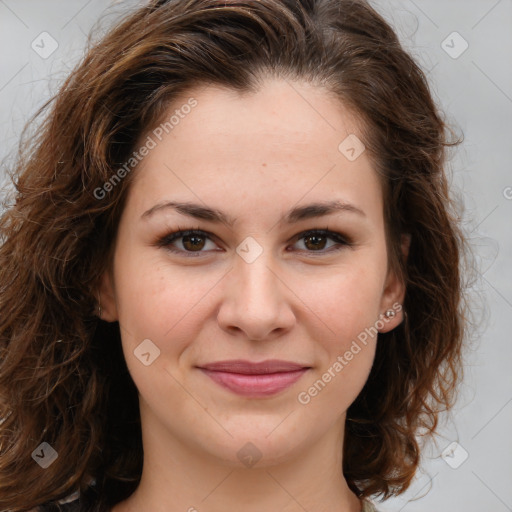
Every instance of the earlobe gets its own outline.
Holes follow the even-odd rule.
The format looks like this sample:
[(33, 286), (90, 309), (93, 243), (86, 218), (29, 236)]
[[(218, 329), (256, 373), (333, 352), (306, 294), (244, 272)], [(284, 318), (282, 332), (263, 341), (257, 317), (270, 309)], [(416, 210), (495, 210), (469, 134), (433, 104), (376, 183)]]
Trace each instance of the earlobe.
[(405, 285), (395, 272), (391, 271), (386, 288), (383, 296), (381, 313), (378, 322), (378, 331), (381, 333), (389, 332), (399, 325), (403, 320), (404, 316), (403, 303), (405, 295)]
[(394, 302), (392, 306), (381, 314), (379, 319), (376, 323), (377, 328), (379, 333), (384, 333), (388, 332), (392, 330), (396, 327), (401, 324), (404, 318), (405, 312), (403, 308), (402, 302)]
[(100, 279), (97, 294), (98, 305), (96, 313), (99, 318), (108, 322), (113, 322), (118, 320), (117, 308), (113, 283), (113, 278), (109, 270), (106, 270)]

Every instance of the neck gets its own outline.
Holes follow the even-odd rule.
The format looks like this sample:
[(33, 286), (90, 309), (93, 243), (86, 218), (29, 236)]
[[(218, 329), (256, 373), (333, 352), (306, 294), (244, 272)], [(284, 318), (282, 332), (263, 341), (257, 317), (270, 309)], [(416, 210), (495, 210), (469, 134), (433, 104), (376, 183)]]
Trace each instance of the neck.
[[(224, 512), (228, 503), (230, 510), (239, 510), (243, 512), (259, 512), (263, 510), (278, 510), (282, 512), (312, 512), (327, 510), (343, 512), (361, 512), (361, 502), (348, 486), (342, 472), (342, 446), (344, 421), (335, 423), (327, 434), (318, 437), (317, 443), (309, 443), (302, 447), (292, 447), (287, 455), (278, 460), (262, 456), (260, 460), (251, 467), (225, 460), (190, 445), (186, 441), (171, 433), (154, 417), (141, 400), (141, 412), (144, 453), (144, 462), (140, 484), (131, 496), (113, 508), (111, 512)], [(248, 465), (252, 462), (249, 451)]]

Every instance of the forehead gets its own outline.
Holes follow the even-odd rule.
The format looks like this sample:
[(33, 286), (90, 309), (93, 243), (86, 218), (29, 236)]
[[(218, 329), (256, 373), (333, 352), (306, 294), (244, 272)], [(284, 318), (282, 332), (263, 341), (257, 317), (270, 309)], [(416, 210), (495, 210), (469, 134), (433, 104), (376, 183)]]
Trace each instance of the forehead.
[(243, 207), (242, 200), (252, 207), (300, 201), (302, 197), (313, 200), (326, 199), (325, 194), (337, 195), (348, 201), (375, 205), (379, 209), (382, 200), (380, 182), (362, 143), (361, 122), (332, 94), (323, 88), (306, 83), (270, 78), (255, 92), (241, 93), (231, 89), (212, 85), (196, 87), (176, 98), (158, 124), (147, 131), (141, 139), (141, 145), (150, 138), (154, 146), (138, 166), (132, 192), (147, 206), (148, 201), (155, 202), (167, 195), (211, 204), (209, 197), (220, 203)]

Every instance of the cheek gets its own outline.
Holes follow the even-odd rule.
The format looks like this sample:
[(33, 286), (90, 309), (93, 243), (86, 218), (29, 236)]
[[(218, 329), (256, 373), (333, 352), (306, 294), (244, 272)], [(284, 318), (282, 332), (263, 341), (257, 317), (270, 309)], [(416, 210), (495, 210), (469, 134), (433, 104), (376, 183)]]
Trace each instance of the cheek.
[[(184, 397), (183, 388), (177, 383), (183, 380), (179, 366), (181, 356), (197, 337), (202, 325), (199, 316), (204, 313), (202, 300), (207, 292), (214, 285), (208, 280), (193, 279), (186, 271), (173, 270), (151, 255), (137, 255), (132, 253), (129, 257), (121, 256), (121, 250), (115, 263), (116, 295), (124, 356), (130, 373), (142, 397), (151, 403), (151, 408), (158, 411), (163, 396), (177, 412)], [(150, 353), (145, 362), (143, 354)]]
[(144, 339), (151, 339), (163, 353), (171, 351), (177, 353), (181, 352), (201, 327), (200, 317), (208, 300), (208, 292), (212, 290), (219, 278), (216, 274), (197, 271), (191, 268), (184, 269), (174, 268), (162, 261), (161, 255), (141, 252), (140, 256), (132, 253), (126, 258), (121, 251), (115, 262), (116, 298), (120, 326), (122, 327), (123, 343), (126, 347), (132, 349)]
[(366, 265), (356, 265), (333, 271), (330, 275), (317, 281), (314, 287), (313, 299), (309, 300), (313, 310), (324, 323), (338, 341), (342, 343), (357, 335), (362, 331), (375, 323), (378, 318), (383, 286), (383, 270), (374, 263)]
[(303, 403), (314, 400), (319, 405), (330, 406), (338, 410), (346, 409), (359, 393), (367, 380), (374, 360), (377, 337), (376, 324), (380, 313), (379, 309), (382, 289), (382, 280), (381, 271), (375, 263), (373, 267), (365, 265), (353, 266), (347, 271), (335, 273), (336, 277), (331, 278), (328, 285), (324, 281), (317, 282), (312, 308), (325, 328), (325, 336), (314, 336), (321, 354), (318, 370), (303, 389), (305, 396)]
[(310, 378), (304, 383), (297, 398), (298, 402), (307, 407), (312, 415), (322, 414), (334, 421), (340, 413), (345, 412), (359, 394), (367, 380), (374, 360), (377, 338), (375, 326), (379, 297), (375, 290), (375, 282), (368, 284), (363, 277), (355, 273), (348, 278), (334, 282), (328, 294), (323, 295), (321, 301), (317, 303), (320, 317), (328, 328), (324, 336), (314, 335), (319, 363)]
[(306, 412), (314, 418), (322, 417), (330, 422), (336, 421), (343, 412), (344, 414), (360, 393), (364, 386), (370, 373), (374, 358), (375, 350), (375, 344), (364, 345), (356, 341), (348, 346), (346, 351), (337, 351), (336, 356), (304, 383), (297, 396), (298, 403), (305, 408)]

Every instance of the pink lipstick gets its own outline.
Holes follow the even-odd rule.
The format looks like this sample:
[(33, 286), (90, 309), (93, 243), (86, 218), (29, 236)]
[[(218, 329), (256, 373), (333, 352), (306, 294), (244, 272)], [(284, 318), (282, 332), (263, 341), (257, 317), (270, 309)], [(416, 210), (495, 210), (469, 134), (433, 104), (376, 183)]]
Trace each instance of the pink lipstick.
[(305, 374), (310, 367), (306, 365), (280, 360), (268, 360), (257, 363), (243, 360), (230, 360), (206, 364), (199, 367), (203, 372), (218, 384), (233, 392), (246, 397), (264, 397), (273, 395), (291, 386)]

